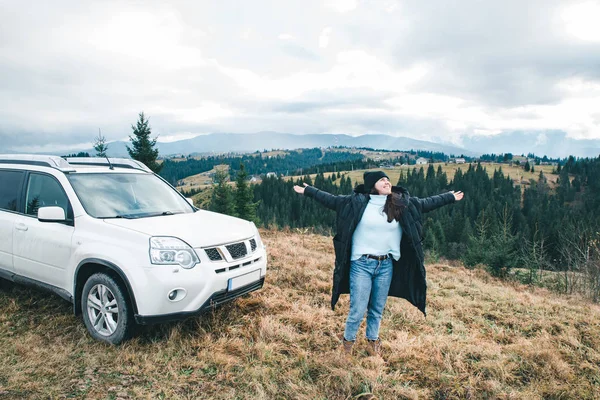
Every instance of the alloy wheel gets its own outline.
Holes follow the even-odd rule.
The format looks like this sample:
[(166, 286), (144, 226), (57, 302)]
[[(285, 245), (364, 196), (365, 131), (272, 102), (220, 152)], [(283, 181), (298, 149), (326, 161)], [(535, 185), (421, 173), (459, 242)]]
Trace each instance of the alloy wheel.
[(111, 290), (106, 286), (102, 284), (97, 284), (92, 287), (87, 298), (87, 311), (89, 320), (96, 331), (103, 336), (109, 336), (113, 334), (117, 328), (119, 319), (119, 313), (117, 300)]

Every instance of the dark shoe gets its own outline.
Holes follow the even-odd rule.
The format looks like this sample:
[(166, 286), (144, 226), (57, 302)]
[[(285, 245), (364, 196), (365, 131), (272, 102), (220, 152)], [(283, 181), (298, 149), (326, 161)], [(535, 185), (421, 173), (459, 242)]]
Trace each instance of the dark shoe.
[(377, 340), (368, 340), (367, 353), (371, 356), (380, 356), (381, 354), (381, 342), (378, 338)]
[(344, 339), (342, 339), (343, 344), (342, 348), (344, 353), (349, 356), (353, 355), (352, 354), (352, 350), (354, 343), (354, 341), (348, 341)]

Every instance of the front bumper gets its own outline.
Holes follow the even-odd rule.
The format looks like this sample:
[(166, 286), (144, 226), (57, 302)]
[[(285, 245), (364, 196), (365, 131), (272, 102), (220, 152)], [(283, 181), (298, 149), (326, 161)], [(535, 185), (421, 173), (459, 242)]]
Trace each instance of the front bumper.
[(255, 291), (263, 287), (265, 278), (263, 276), (260, 280), (246, 286), (231, 291), (225, 290), (214, 293), (199, 309), (192, 311), (174, 313), (159, 315), (152, 315), (148, 316), (140, 315), (134, 315), (136, 323), (143, 325), (147, 325), (181, 320), (200, 315), (209, 311), (219, 306), (251, 292)]

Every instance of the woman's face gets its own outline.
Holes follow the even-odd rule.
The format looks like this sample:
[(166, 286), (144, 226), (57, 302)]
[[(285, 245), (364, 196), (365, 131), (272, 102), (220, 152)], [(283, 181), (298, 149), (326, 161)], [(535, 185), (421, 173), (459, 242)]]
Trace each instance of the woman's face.
[(377, 191), (379, 195), (388, 195), (392, 193), (392, 186), (387, 177), (383, 177), (375, 183), (374, 187)]

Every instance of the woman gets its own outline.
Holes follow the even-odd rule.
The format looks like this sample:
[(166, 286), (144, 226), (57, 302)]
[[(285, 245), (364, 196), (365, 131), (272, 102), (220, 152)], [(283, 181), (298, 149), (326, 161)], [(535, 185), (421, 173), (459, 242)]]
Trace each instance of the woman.
[(336, 258), (335, 264), (331, 305), (333, 310), (341, 294), (350, 293), (350, 306), (343, 338), (343, 351), (351, 355), (358, 329), (367, 311), (366, 337), (368, 341), (367, 351), (371, 355), (380, 355), (379, 330), (383, 311), (388, 296), (405, 298), (425, 314), (426, 292), (426, 280), (422, 242), (422, 214), (463, 198), (463, 192), (454, 191), (422, 199), (410, 196), (405, 188), (392, 186), (387, 175), (383, 171), (364, 172), (364, 184), (356, 186), (352, 195), (335, 196), (306, 184), (302, 187), (295, 184), (294, 189), (297, 193), (313, 198), (326, 207), (336, 211), (336, 221), (337, 233), (333, 239)]

